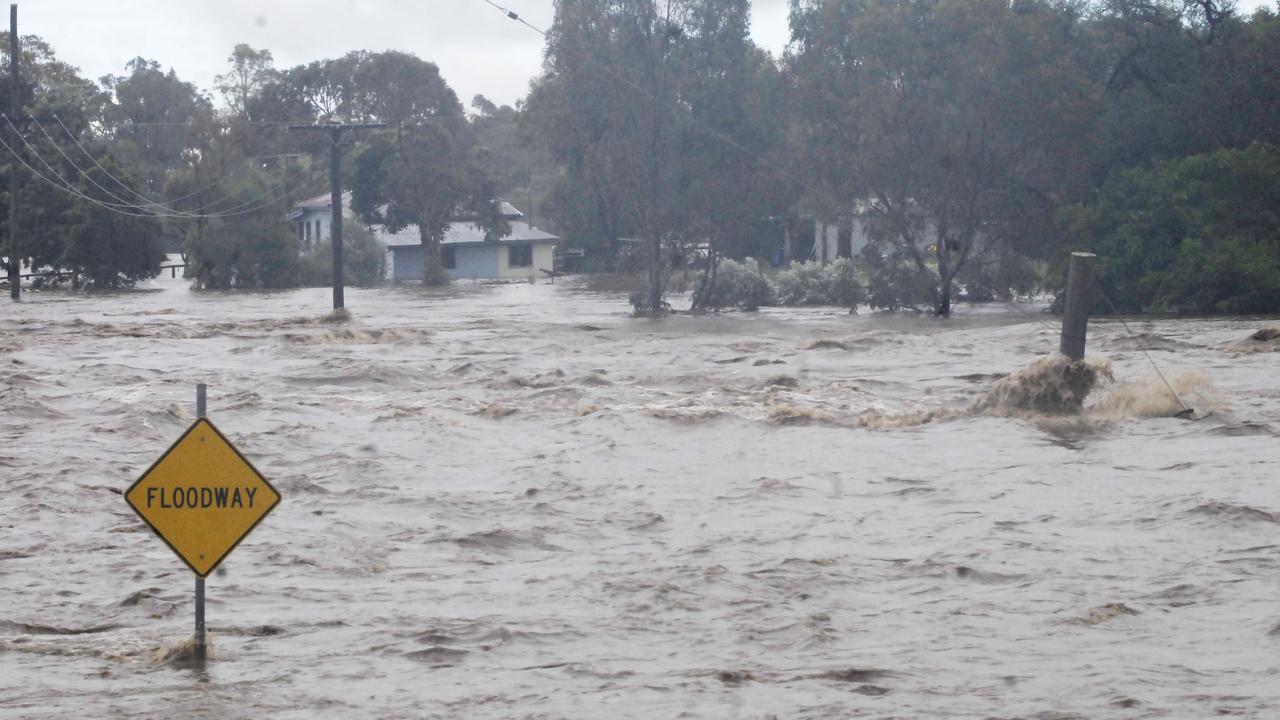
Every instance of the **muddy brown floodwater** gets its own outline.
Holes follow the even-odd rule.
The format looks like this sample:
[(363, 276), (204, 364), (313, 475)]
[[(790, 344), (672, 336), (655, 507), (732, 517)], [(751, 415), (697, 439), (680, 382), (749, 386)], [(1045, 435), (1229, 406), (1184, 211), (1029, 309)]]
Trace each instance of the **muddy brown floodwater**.
[[(322, 323), (328, 291), (202, 295), (166, 279), (147, 292), (97, 296), (33, 293), (0, 314), (0, 717), (846, 718), (1280, 718), (1280, 353), (1240, 342), (1275, 320), (1186, 320), (1093, 325), (1090, 349), (1100, 385), (1077, 416), (1031, 415), (1008, 403), (1019, 396), (1043, 410), (1035, 359), (1057, 349), (1052, 319), (999, 306), (962, 308), (951, 321), (810, 309), (637, 321), (622, 299), (570, 283), (349, 291), (350, 323)], [(210, 416), (281, 491), (285, 500), (210, 579), (208, 616), (217, 658), (201, 670), (172, 660), (192, 631), (192, 575), (128, 509), (121, 493), (193, 420), (195, 382), (210, 384)], [(1169, 419), (1178, 408), (1140, 353), (1145, 347), (1206, 420)]]

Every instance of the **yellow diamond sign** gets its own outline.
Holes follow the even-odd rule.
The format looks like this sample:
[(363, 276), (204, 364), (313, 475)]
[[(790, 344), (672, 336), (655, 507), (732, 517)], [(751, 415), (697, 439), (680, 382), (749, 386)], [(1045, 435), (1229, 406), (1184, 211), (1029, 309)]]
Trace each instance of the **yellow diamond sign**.
[(280, 500), (280, 495), (270, 484), (231, 444), (207, 418), (199, 418), (176, 443), (129, 488), (125, 495), (130, 506), (198, 576), (204, 577), (211, 573), (236, 546)]

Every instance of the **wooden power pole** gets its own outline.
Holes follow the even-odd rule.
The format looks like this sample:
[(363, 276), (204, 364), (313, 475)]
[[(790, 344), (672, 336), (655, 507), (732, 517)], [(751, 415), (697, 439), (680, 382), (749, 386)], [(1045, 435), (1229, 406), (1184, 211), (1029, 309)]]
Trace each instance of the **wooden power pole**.
[[(16, 156), (11, 162), (8, 223), (9, 239), (7, 268), (11, 300), (20, 301), (21, 289), (21, 251), (19, 237), (18, 202), (20, 157)], [(21, 90), (19, 72), (20, 46), (17, 30), (17, 4), (10, 4), (10, 103), (9, 116), (14, 119), (22, 117)], [(15, 124), (13, 141), (12, 145), (16, 152), (20, 145)]]
[(1067, 293), (1065, 298), (1060, 347), (1060, 352), (1074, 361), (1083, 360), (1085, 351), (1089, 313), (1092, 304), (1093, 288), (1092, 276), (1096, 255), (1090, 253), (1074, 252), (1070, 259)]
[(335, 310), (344, 308), (343, 227), (343, 214), (341, 168), (341, 145), (345, 132), (356, 130), (386, 128), (385, 123), (362, 123), (352, 124), (325, 123), (309, 125), (291, 125), (290, 130), (318, 130), (328, 132), (331, 140), (330, 153), (331, 228), (333, 295), (333, 306)]

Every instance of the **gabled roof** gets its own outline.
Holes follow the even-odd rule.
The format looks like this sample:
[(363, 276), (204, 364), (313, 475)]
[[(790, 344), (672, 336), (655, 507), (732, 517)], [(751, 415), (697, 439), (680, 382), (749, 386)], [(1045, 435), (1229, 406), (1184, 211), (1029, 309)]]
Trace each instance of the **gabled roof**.
[[(326, 193), (299, 202), (294, 207), (289, 217), (294, 218), (306, 211), (331, 210), (331, 193)], [(524, 217), (523, 213), (510, 203), (504, 200), (498, 200), (499, 210), (503, 218), (510, 221), (517, 220)], [(458, 210), (455, 214), (454, 221), (470, 221), (474, 220), (474, 214)], [(350, 191), (343, 191), (343, 197), (344, 211), (349, 213), (352, 199)]]
[[(501, 244), (521, 243), (552, 244), (559, 242), (560, 238), (552, 234), (530, 227), (524, 221), (509, 221), (511, 233), (496, 241)], [(442, 245), (480, 244), (485, 242), (485, 232), (468, 221), (456, 221), (451, 223), (441, 241)], [(375, 226), (374, 231), (379, 240), (391, 247), (417, 246), (421, 244), (421, 239), (416, 225), (394, 233), (387, 232), (382, 226)]]

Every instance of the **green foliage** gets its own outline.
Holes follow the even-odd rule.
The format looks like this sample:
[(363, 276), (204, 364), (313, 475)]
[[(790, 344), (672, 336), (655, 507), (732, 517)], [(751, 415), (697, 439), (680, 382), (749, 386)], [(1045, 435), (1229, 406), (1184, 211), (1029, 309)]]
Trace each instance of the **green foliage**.
[(753, 311), (765, 306), (834, 306), (855, 309), (864, 301), (864, 292), (858, 277), (857, 268), (851, 260), (843, 258), (831, 263), (795, 263), (771, 275), (764, 272), (755, 258), (749, 258), (742, 262), (725, 259), (718, 262), (714, 280), (709, 279), (694, 307), (714, 309), (730, 307)]
[(557, 3), (555, 20), (548, 41), (544, 74), (536, 81), (527, 103), (527, 122), (564, 171), (547, 199), (546, 210), (571, 243), (593, 248), (619, 259), (616, 269), (630, 272), (619, 238), (642, 238), (641, 267), (647, 272), (648, 307), (664, 305), (661, 296), (672, 268), (664, 259), (699, 243), (726, 257), (742, 257), (759, 246), (759, 228), (767, 218), (787, 212), (796, 195), (796, 184), (788, 180), (782, 153), (786, 122), (786, 79), (777, 64), (748, 39), (749, 3), (745, 0), (693, 0), (618, 2), (607, 0), (567, 0)]
[(885, 258), (870, 254), (871, 275), (867, 290), (866, 303), (873, 308), (887, 310), (922, 310), (933, 306), (937, 292), (936, 277), (930, 272), (923, 270), (899, 257), (892, 256)]
[(1097, 280), (1120, 312), (1270, 313), (1280, 311), (1280, 149), (1257, 143), (1246, 149), (1220, 151), (1115, 174), (1101, 189), (1094, 203), (1070, 208), (1062, 214), (1071, 235), (1073, 249), (1086, 249), (1099, 253)]
[(847, 258), (839, 258), (833, 262), (824, 264), (795, 262), (780, 271), (775, 278), (776, 294), (780, 305), (831, 305), (855, 309), (864, 299), (863, 288), (857, 277), (857, 272), (853, 261)]
[[(81, 201), (73, 204), (67, 218), (69, 225), (61, 257), (53, 264), (59, 268), (76, 272), (85, 285), (98, 289), (130, 287), (139, 280), (151, 278), (158, 274), (165, 255), (161, 238), (161, 227), (154, 219), (118, 213), (96, 204)], [(108, 182), (107, 173), (130, 180), (128, 173), (109, 158), (103, 158), (103, 168), (94, 168), (79, 185), (80, 192), (87, 195), (93, 192), (92, 181), (104, 186)]]
[(741, 263), (726, 259), (717, 262), (713, 279), (709, 279), (695, 302), (695, 307), (713, 309), (728, 307), (735, 307), (747, 311), (755, 311), (761, 307), (774, 304), (775, 296), (773, 288), (761, 269), (757, 260), (753, 258), (748, 258)]
[[(349, 284), (361, 287), (373, 287), (385, 283), (387, 265), (386, 248), (366, 225), (349, 221), (343, 224), (344, 245), (343, 251), (344, 280)], [(332, 244), (326, 241), (318, 244), (302, 258), (301, 281), (304, 286), (327, 286), (332, 284)]]
[[(797, 88), (797, 121), (804, 170), (831, 191), (811, 200), (828, 217), (848, 213), (855, 197), (863, 200), (864, 214), (874, 223), (873, 244), (877, 252), (903, 255), (915, 266), (908, 285), (914, 290), (915, 276), (934, 275), (930, 304), (939, 315), (949, 313), (953, 282), (966, 265), (1028, 236), (1027, 228), (1042, 225), (1053, 210), (1052, 203), (1029, 201), (1070, 192), (1087, 177), (1088, 159), (1079, 153), (1094, 124), (1103, 92), (1088, 76), (1071, 44), (1077, 18), (1068, 8), (1037, 2), (1010, 3), (1005, 0), (937, 0), (926, 2), (882, 2), (878, 0), (796, 0), (792, 5), (793, 52), (788, 58)], [(895, 269), (885, 287), (908, 279)]]
[(194, 267), (195, 287), (203, 289), (276, 289), (297, 287), (300, 279), (300, 263), (296, 237), (275, 213), (259, 213), (239, 218), (213, 221), (196, 241), (188, 258)]

